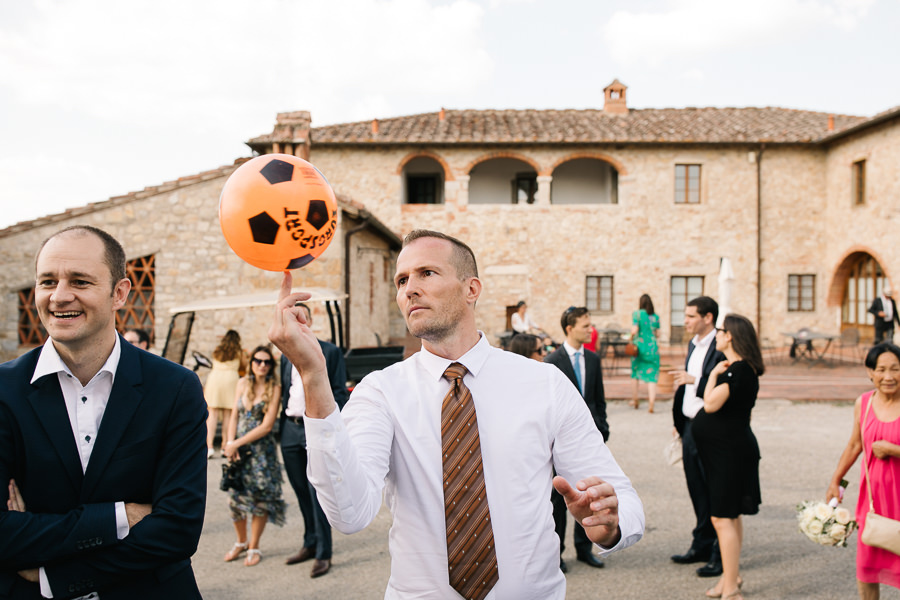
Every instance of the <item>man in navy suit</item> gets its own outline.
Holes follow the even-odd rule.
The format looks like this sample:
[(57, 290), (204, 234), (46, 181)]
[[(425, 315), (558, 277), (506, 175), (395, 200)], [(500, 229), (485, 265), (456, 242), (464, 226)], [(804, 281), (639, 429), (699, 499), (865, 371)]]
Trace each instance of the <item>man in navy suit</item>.
[(895, 321), (900, 326), (900, 315), (898, 315), (897, 306), (892, 297), (892, 292), (890, 286), (886, 283), (880, 295), (873, 300), (868, 312), (874, 315), (874, 326), (875, 334), (873, 344), (877, 344), (883, 341), (893, 342), (894, 326)]
[(36, 262), (35, 305), (50, 339), (43, 346), (0, 366), (0, 559), (0, 597), (25, 600), (45, 597), (98, 599), (201, 598), (190, 563), (201, 533), (206, 496), (205, 422), (207, 411), (200, 384), (193, 372), (127, 344), (115, 330), (115, 312), (125, 304), (131, 285), (125, 273), (125, 255), (120, 244), (105, 232), (90, 226), (74, 226), (51, 236), (39, 250)]
[[(288, 557), (285, 564), (292, 565), (315, 558), (310, 576), (314, 578), (324, 575), (330, 570), (332, 555), (332, 535), (331, 526), (319, 503), (314, 489), (307, 478), (307, 461), (306, 436), (303, 419), (305, 405), (302, 381), (299, 373), (283, 355), (281, 361), (282, 394), (281, 445), (284, 464), (289, 481), (297, 497), (305, 528), (303, 545), (297, 554)], [(343, 408), (348, 398), (345, 360), (339, 348), (333, 344), (318, 340), (325, 357), (331, 389), (339, 408)], [(304, 304), (299, 304), (305, 311), (308, 323), (311, 327), (312, 319), (310, 308)]]
[(690, 300), (685, 309), (685, 331), (694, 336), (690, 342), (684, 370), (673, 372), (674, 383), (679, 386), (675, 394), (673, 404), (673, 417), (675, 430), (682, 438), (683, 464), (686, 480), (696, 519), (691, 546), (685, 554), (672, 556), (671, 560), (680, 564), (703, 562), (708, 563), (696, 570), (700, 577), (711, 577), (721, 575), (722, 567), (716, 534), (711, 521), (709, 493), (704, 472), (693, 436), (691, 426), (693, 419), (703, 406), (703, 395), (709, 375), (715, 366), (726, 358), (721, 352), (716, 350), (715, 325), (718, 315), (718, 304), (711, 297), (701, 296)]
[[(558, 367), (579, 390), (589, 409), (597, 428), (601, 433), (605, 442), (609, 437), (609, 428), (606, 416), (606, 407), (600, 359), (598, 355), (584, 348), (584, 344), (591, 339), (591, 317), (586, 307), (571, 307), (562, 314), (561, 325), (566, 337), (565, 343), (545, 358), (545, 362), (553, 364)], [(575, 521), (574, 526), (574, 543), (577, 559), (593, 567), (602, 568), (605, 564), (591, 552), (592, 544), (581, 525)], [(563, 552), (567, 514), (565, 500), (554, 489), (551, 494), (556, 532), (560, 541), (560, 556)], [(564, 573), (568, 570), (561, 557), (560, 566)]]

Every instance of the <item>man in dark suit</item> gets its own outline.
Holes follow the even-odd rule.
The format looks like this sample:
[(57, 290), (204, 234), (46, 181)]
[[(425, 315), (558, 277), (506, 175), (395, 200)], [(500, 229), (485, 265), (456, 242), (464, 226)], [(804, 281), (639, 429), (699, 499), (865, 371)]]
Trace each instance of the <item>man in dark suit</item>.
[(703, 406), (703, 394), (710, 373), (717, 364), (725, 359), (725, 355), (716, 350), (715, 333), (715, 324), (718, 317), (718, 304), (711, 298), (702, 295), (689, 301), (685, 309), (685, 331), (694, 336), (690, 342), (684, 370), (674, 372), (674, 384), (678, 386), (673, 403), (673, 417), (675, 430), (682, 440), (683, 464), (686, 480), (696, 519), (691, 547), (684, 555), (673, 555), (670, 559), (679, 564), (702, 562), (708, 563), (697, 569), (697, 574), (702, 577), (721, 576), (722, 568), (716, 533), (711, 521), (710, 499), (705, 476), (691, 429), (692, 420)]
[[(303, 545), (297, 554), (288, 557), (286, 564), (291, 565), (315, 558), (310, 576), (315, 578), (324, 575), (330, 570), (332, 555), (332, 536), (331, 527), (318, 501), (316, 494), (307, 477), (307, 462), (306, 435), (303, 420), (305, 406), (302, 382), (299, 373), (283, 355), (281, 361), (282, 393), (281, 445), (284, 464), (291, 485), (297, 497), (305, 528)], [(342, 409), (348, 398), (345, 360), (339, 348), (333, 344), (318, 340), (326, 360), (329, 379), (334, 397), (338, 407)], [(312, 326), (312, 315), (308, 305), (300, 304), (306, 313), (308, 325)]]
[[(565, 342), (545, 359), (545, 362), (553, 364), (559, 368), (579, 390), (589, 409), (597, 428), (601, 433), (605, 442), (609, 437), (609, 428), (606, 416), (606, 408), (600, 359), (598, 355), (584, 348), (584, 344), (591, 340), (591, 317), (586, 307), (571, 307), (562, 314), (561, 325), (566, 337)], [(591, 552), (592, 544), (581, 525), (575, 521), (574, 526), (574, 543), (577, 559), (593, 567), (602, 568), (605, 564)], [(562, 496), (554, 490), (551, 494), (556, 532), (560, 541), (560, 557), (563, 553), (567, 513), (565, 502)], [(561, 557), (560, 566), (564, 573), (567, 569)]]
[(125, 255), (120, 244), (103, 230), (78, 225), (59, 232), (44, 242), (36, 259), (35, 305), (50, 339), (44, 345), (0, 367), (0, 597), (26, 600), (44, 597), (118, 599), (201, 598), (190, 563), (200, 538), (206, 502), (205, 422), (207, 411), (200, 383), (192, 371), (133, 347), (116, 333), (115, 316), (126, 300), (131, 286), (125, 274)]
[(894, 330), (894, 321), (900, 326), (900, 315), (898, 315), (896, 304), (892, 297), (892, 292), (890, 286), (885, 284), (881, 295), (875, 298), (868, 312), (874, 315), (874, 345), (885, 341), (892, 342)]

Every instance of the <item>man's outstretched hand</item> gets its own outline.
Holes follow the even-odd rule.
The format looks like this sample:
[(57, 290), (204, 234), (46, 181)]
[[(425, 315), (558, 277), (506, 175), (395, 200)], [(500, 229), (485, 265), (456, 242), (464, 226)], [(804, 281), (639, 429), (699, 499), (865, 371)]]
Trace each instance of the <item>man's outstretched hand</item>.
[(553, 480), (553, 486), (564, 498), (568, 509), (584, 528), (587, 535), (593, 542), (605, 548), (610, 548), (616, 545), (621, 538), (618, 515), (618, 499), (612, 485), (595, 476), (588, 477), (577, 482), (574, 488), (564, 478), (557, 475)]

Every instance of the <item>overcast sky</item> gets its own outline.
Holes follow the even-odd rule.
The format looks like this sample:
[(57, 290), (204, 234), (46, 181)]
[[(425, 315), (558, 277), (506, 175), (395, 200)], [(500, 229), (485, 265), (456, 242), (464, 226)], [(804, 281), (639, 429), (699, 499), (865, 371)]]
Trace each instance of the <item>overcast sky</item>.
[(451, 109), (520, 108), (602, 108), (604, 87), (616, 77), (629, 87), (628, 104), (634, 108), (705, 106), (773, 106), (870, 116), (900, 104), (899, 0), (632, 0), (616, 2), (597, 0), (0, 0), (0, 228), (224, 165), (251, 154), (244, 141), (272, 130), (277, 112), (310, 110), (314, 126)]

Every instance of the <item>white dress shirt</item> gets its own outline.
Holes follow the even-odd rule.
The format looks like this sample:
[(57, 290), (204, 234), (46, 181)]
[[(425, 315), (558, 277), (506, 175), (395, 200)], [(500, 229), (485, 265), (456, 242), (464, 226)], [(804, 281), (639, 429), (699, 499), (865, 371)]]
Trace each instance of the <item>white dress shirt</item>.
[[(584, 346), (577, 350), (565, 341), (563, 343), (563, 347), (567, 353), (574, 369), (575, 368), (574, 357), (575, 353), (579, 352), (579, 367), (580, 371), (578, 380), (582, 382), (582, 388), (583, 388), (586, 376), (585, 357), (585, 350)], [(584, 393), (584, 389), (579, 390), (583, 397)]]
[[(112, 388), (121, 352), (119, 336), (116, 334), (114, 347), (108, 359), (87, 385), (83, 386), (62, 360), (50, 338), (44, 345), (38, 358), (31, 382), (33, 383), (44, 376), (53, 374), (57, 375), (67, 410), (70, 423), (79, 453), (83, 472), (87, 468)], [(124, 502), (115, 502), (115, 509), (117, 528), (117, 538), (122, 539), (128, 535), (129, 527)], [(43, 566), (39, 571), (42, 597), (53, 598)], [(95, 593), (75, 600), (98, 599), (99, 595)]]
[(289, 392), (288, 404), (285, 410), (286, 415), (293, 418), (303, 418), (305, 411), (305, 394), (301, 377), (295, 366), (291, 365), (291, 385)]
[(612, 548), (600, 548), (602, 554), (625, 548), (642, 538), (645, 517), (639, 497), (605, 445), (580, 394), (557, 367), (491, 347), (482, 333), (479, 342), (457, 361), (451, 361), (422, 350), (406, 360), (366, 376), (355, 389), (346, 407), (322, 419), (305, 418), (309, 457), (308, 474), (332, 526), (345, 533), (357, 532), (372, 522), (382, 505), (382, 494), (394, 517), (388, 540), (392, 563), (385, 599), (440, 599), (456, 597), (448, 582), (448, 574), (441, 458), (441, 403), (451, 384), (441, 376), (450, 362), (460, 362), (469, 370), (464, 379), (476, 405), (486, 485), (498, 561), (499, 580), (487, 598), (495, 600), (564, 600), (566, 580), (559, 568), (559, 541), (555, 533), (550, 500), (552, 468), (572, 483), (593, 474), (612, 484), (618, 496), (621, 541)]
[(689, 359), (687, 367), (687, 372), (694, 377), (695, 383), (686, 385), (683, 399), (682, 412), (688, 418), (692, 420), (703, 406), (703, 398), (697, 396), (697, 385), (703, 375), (703, 364), (716, 334), (715, 328), (700, 340), (696, 335), (692, 340), (695, 347)]
[(511, 317), (511, 325), (514, 331), (521, 333), (526, 333), (531, 329), (537, 329), (537, 326), (530, 317), (530, 315), (526, 312), (524, 318), (520, 316), (518, 312), (514, 312)]

